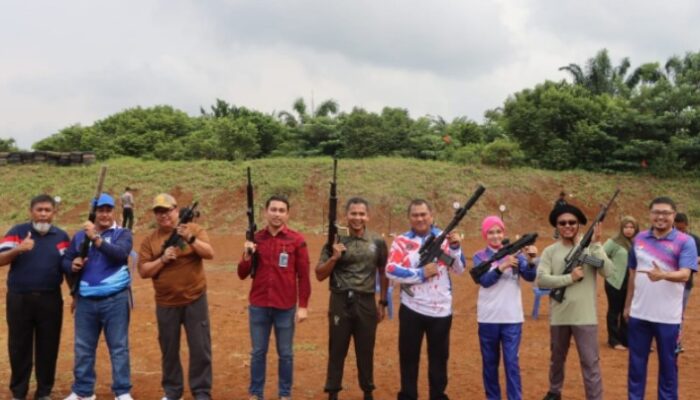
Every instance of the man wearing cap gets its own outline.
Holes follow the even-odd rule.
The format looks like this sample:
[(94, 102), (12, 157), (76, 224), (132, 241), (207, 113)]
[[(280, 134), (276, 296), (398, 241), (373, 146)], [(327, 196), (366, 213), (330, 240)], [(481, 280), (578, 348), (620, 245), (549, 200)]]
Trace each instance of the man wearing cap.
[(122, 208), (122, 227), (127, 229), (132, 230), (133, 226), (134, 218), (133, 206), (134, 208), (134, 200), (133, 195), (130, 190), (130, 187), (126, 187), (125, 192), (121, 195), (120, 199)]
[[(109, 352), (112, 368), (112, 391), (118, 400), (131, 400), (131, 389), (128, 332), (130, 313), (130, 287), (131, 279), (128, 267), (128, 258), (132, 248), (132, 236), (131, 232), (118, 226), (115, 221), (114, 211), (115, 203), (113, 198), (104, 192), (97, 198), (95, 222), (85, 221), (82, 231), (77, 232), (70, 244), (63, 262), (64, 271), (77, 279), (76, 305), (74, 318), (75, 332), (74, 382), (72, 386), (72, 393), (64, 400), (92, 400), (96, 398), (94, 393), (96, 378), (95, 367), (96, 351), (100, 334), (103, 330)], [(86, 259), (79, 256), (83, 242), (87, 239), (91, 243)]]
[(565, 363), (572, 335), (576, 344), (581, 366), (586, 396), (588, 400), (603, 399), (602, 379), (599, 362), (599, 350), (597, 336), (596, 293), (596, 273), (606, 277), (612, 272), (614, 266), (606, 255), (601, 242), (602, 227), (598, 224), (594, 229), (593, 241), (583, 253), (604, 261), (600, 270), (588, 264), (578, 265), (569, 274), (564, 274), (565, 258), (573, 247), (581, 226), (587, 224), (587, 219), (580, 209), (571, 204), (562, 204), (554, 207), (549, 216), (549, 221), (559, 235), (559, 240), (544, 249), (541, 256), (537, 272), (537, 283), (540, 288), (554, 288), (567, 287), (563, 302), (550, 301), (550, 326), (551, 354), (549, 374), (550, 387), (543, 400), (560, 400), (563, 386)]
[(648, 360), (651, 345), (654, 338), (658, 357), (658, 378), (657, 395), (658, 399), (678, 399), (678, 365), (675, 350), (683, 313), (682, 308), (684, 287), (693, 270), (697, 270), (698, 252), (693, 238), (675, 229), (673, 223), (676, 212), (676, 206), (672, 199), (665, 197), (657, 197), (649, 204), (651, 228), (640, 232), (635, 236), (628, 260), (630, 272), (624, 315), (628, 320), (628, 343), (629, 355), (628, 378), (628, 398), (632, 400), (643, 399), (645, 394)]
[[(215, 255), (206, 231), (196, 223), (178, 224), (178, 210), (176, 201), (171, 195), (163, 193), (156, 196), (152, 208), (158, 227), (142, 241), (139, 253), (138, 271), (142, 278), (151, 278), (154, 285), (159, 339), (162, 356), (162, 386), (165, 393), (163, 400), (178, 400), (182, 398), (184, 389), (183, 371), (180, 359), (180, 338), (181, 328), (184, 324), (189, 350), (189, 387), (195, 400), (211, 400), (212, 376), (212, 362), (210, 328), (206, 290), (206, 282), (203, 259), (212, 260)], [(180, 237), (177, 245), (163, 249), (166, 240), (175, 233)]]
[(52, 225), (56, 209), (55, 201), (50, 195), (42, 194), (31, 199), (29, 211), (31, 221), (13, 226), (0, 241), (0, 266), (11, 264), (7, 279), (6, 316), (8, 327), (8, 349), (11, 373), (9, 386), (14, 400), (25, 399), (28, 393), (33, 363), (35, 363), (35, 373), (37, 386), (34, 398), (38, 400), (49, 400), (54, 383), (57, 357), (59, 348), (63, 309), (61, 286), (63, 277), (61, 263), (65, 250), (69, 244), (69, 238), (66, 232)]

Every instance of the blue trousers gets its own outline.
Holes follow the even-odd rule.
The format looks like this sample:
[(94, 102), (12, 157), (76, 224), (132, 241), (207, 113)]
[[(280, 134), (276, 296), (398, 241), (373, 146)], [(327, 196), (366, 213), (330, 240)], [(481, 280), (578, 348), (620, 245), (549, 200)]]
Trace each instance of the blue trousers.
[(519, 348), (522, 331), (522, 323), (478, 323), (478, 330), (482, 360), (482, 373), (486, 399), (491, 400), (501, 400), (501, 392), (499, 382), (499, 371), (500, 353), (502, 348), (506, 382), (507, 396), (508, 400), (522, 400), (522, 389), (519, 365)]
[(263, 390), (265, 385), (266, 371), (266, 362), (270, 336), (272, 328), (274, 328), (278, 358), (278, 397), (290, 396), (293, 382), (293, 342), (296, 307), (284, 310), (268, 307), (260, 307), (249, 305), (249, 314), (250, 332), (252, 341), (251, 364), (251, 379), (249, 389), (250, 394), (263, 398)]
[(675, 354), (676, 342), (679, 331), (679, 324), (672, 324), (656, 323), (630, 317), (628, 324), (629, 361), (628, 378), (628, 400), (640, 400), (644, 398), (647, 374), (647, 367), (652, 339), (656, 339), (656, 350), (659, 360), (658, 385), (658, 400), (678, 400), (678, 374), (677, 359)]
[(72, 391), (83, 397), (93, 396), (96, 379), (95, 366), (97, 344), (101, 332), (103, 330), (110, 356), (112, 369), (112, 391), (117, 396), (131, 392), (128, 336), (128, 329), (130, 316), (129, 299), (129, 290), (123, 290), (117, 294), (104, 298), (94, 298), (78, 297), (74, 318), (75, 328), (75, 345), (74, 374), (75, 380), (72, 386)]

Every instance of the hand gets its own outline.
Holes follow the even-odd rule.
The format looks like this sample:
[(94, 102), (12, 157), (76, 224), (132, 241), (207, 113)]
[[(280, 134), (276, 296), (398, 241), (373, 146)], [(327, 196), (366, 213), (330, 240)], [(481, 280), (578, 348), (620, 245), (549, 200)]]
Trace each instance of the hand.
[(624, 307), (623, 313), (623, 317), (625, 321), (628, 321), (630, 316), (630, 307)]
[(508, 255), (504, 263), (505, 264), (515, 270), (517, 270), (519, 266), (519, 262), (518, 258), (512, 255)]
[(601, 242), (602, 234), (602, 223), (598, 222), (594, 227), (593, 243), (594, 242)]
[(437, 275), (438, 271), (438, 267), (436, 263), (430, 263), (426, 265), (425, 265), (423, 269), (423, 274), (426, 279), (431, 277)]
[(34, 248), (35, 242), (32, 238), (31, 235), (31, 231), (29, 231), (26, 236), (21, 242), (18, 247), (18, 251), (22, 254), (30, 251)]
[(453, 231), (448, 234), (447, 239), (449, 243), (450, 246), (455, 248), (461, 246), (461, 234), (455, 231)]
[(176, 247), (172, 246), (167, 248), (161, 257), (161, 262), (162, 260), (163, 264), (167, 264), (173, 261), (177, 258), (177, 252)]
[(384, 319), (385, 315), (385, 306), (381, 304), (377, 303), (376, 307), (377, 311), (377, 321), (378, 323), (382, 321)]
[(347, 250), (346, 246), (343, 244), (338, 242), (334, 244), (332, 249), (333, 251), (331, 258), (335, 261), (339, 260), (341, 257), (343, 252)]
[(254, 253), (255, 253), (257, 245), (254, 243), (250, 241), (245, 241), (244, 246), (244, 260), (247, 261), (250, 259), (250, 255)]
[[(71, 268), (72, 272), (76, 273), (83, 269), (85, 264), (87, 260), (87, 258), (83, 259), (79, 257), (77, 257), (72, 261)], [(76, 282), (77, 285), (80, 282)]]
[(583, 268), (580, 266), (576, 266), (572, 271), (570, 275), (571, 275), (573, 282), (577, 282), (583, 279), (584, 275)]
[(296, 322), (299, 323), (303, 322), (304, 321), (308, 318), (308, 310), (309, 309), (300, 307), (300, 308), (297, 309), (296, 316)]
[(90, 222), (91, 221), (86, 221), (83, 226), (83, 229), (87, 238), (91, 241), (93, 241), (99, 235), (96, 231), (94, 223)]
[(646, 273), (650, 280), (654, 282), (659, 281), (665, 279), (666, 273), (666, 272), (661, 269), (655, 261), (652, 261), (653, 268), (647, 271)]
[(538, 252), (538, 248), (534, 245), (524, 246), (523, 250), (528, 260), (528, 262), (533, 262), (534, 260), (537, 256)]
[(189, 242), (192, 238), (194, 235), (191, 228), (189, 223), (187, 224), (182, 224), (177, 226), (177, 232), (183, 239), (189, 243)]

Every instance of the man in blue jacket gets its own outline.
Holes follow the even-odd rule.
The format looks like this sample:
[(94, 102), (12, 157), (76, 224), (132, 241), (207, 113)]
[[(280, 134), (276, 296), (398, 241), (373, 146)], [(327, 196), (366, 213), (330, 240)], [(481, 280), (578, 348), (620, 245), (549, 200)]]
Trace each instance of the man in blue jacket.
[[(96, 350), (100, 333), (103, 329), (112, 364), (112, 388), (117, 400), (133, 400), (130, 394), (131, 389), (128, 338), (128, 328), (130, 313), (130, 287), (131, 279), (128, 268), (128, 259), (132, 246), (132, 236), (131, 231), (119, 227), (115, 222), (114, 211), (115, 202), (111, 196), (103, 193), (97, 200), (96, 218), (94, 223), (87, 221), (83, 226), (83, 230), (76, 233), (63, 261), (63, 268), (69, 274), (79, 277), (75, 311), (74, 380), (71, 394), (64, 400), (94, 400)], [(81, 246), (86, 237), (91, 243), (87, 257), (83, 259), (79, 255)]]

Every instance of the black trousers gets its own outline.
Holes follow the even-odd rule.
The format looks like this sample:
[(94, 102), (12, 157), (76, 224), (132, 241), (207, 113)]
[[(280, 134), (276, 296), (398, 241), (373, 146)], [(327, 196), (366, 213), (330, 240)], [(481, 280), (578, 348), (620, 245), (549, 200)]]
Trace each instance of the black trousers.
[(172, 307), (156, 306), (159, 340), (162, 356), (162, 386), (166, 396), (170, 399), (180, 399), (183, 395), (184, 388), (183, 371), (180, 355), (181, 326), (184, 325), (189, 352), (189, 387), (195, 400), (211, 400), (212, 376), (212, 356), (207, 297), (204, 293), (200, 298), (185, 306)]
[(134, 220), (133, 209), (131, 208), (123, 208), (122, 223), (122, 227), (127, 229), (132, 230)]
[(351, 337), (354, 343), (359, 385), (364, 392), (371, 393), (375, 387), (373, 381), (373, 360), (377, 323), (377, 312), (374, 293), (345, 292), (341, 293), (331, 292), (329, 303), (329, 354), (325, 392), (336, 393), (342, 390), (342, 381), (345, 359), (347, 355)]
[(34, 365), (37, 384), (35, 397), (49, 396), (54, 385), (57, 359), (59, 349), (63, 310), (63, 301), (60, 289), (52, 292), (12, 293), (8, 291), (6, 298), (6, 317), (8, 325), (8, 350), (11, 368), (10, 389), (15, 398), (25, 398), (28, 393), (32, 369)]
[(447, 364), (449, 356), (449, 338), (452, 320), (452, 316), (442, 317), (431, 317), (420, 314), (401, 304), (399, 312), (399, 349), (401, 380), (401, 387), (397, 400), (418, 400), (417, 383), (423, 335), (426, 335), (428, 360), (429, 400), (447, 400), (448, 396), (444, 393), (447, 386)]
[(627, 291), (627, 279), (626, 277), (620, 289), (616, 289), (606, 281), (605, 284), (605, 290), (608, 302), (608, 308), (606, 317), (607, 323), (608, 343), (611, 347), (619, 344), (627, 346), (627, 324), (623, 316), (625, 302)]

